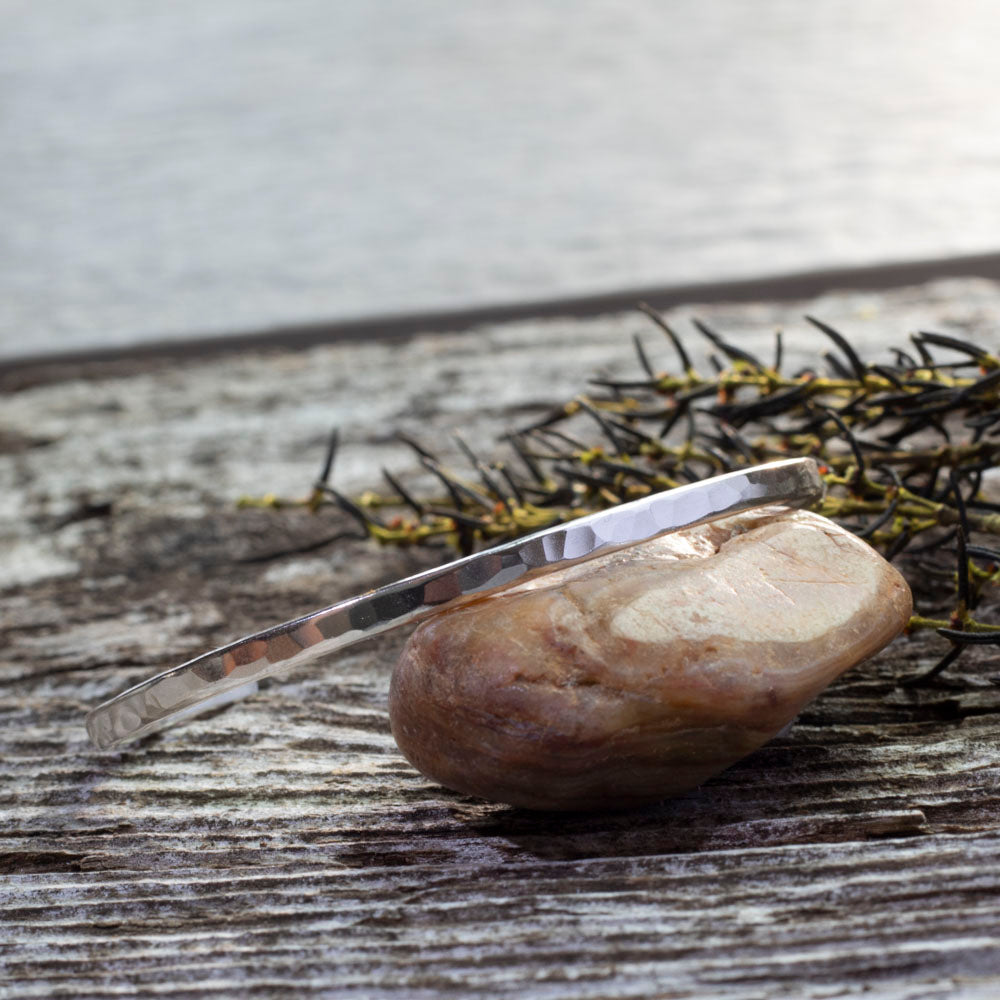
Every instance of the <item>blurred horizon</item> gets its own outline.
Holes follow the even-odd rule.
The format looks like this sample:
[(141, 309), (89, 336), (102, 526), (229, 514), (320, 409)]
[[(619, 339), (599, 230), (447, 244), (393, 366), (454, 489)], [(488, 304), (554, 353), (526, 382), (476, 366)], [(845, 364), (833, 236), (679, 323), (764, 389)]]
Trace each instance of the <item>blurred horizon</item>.
[(993, 54), (1000, 8), (983, 0), (797, 3), (793, 0), (588, 3), (548, 0), (530, 5), (359, 0), (146, 5), (120, 0), (7, 0), (0, 45), (0, 357), (79, 350), (309, 322), (461, 308), (999, 250), (996, 204), (1000, 199), (1000, 65)]

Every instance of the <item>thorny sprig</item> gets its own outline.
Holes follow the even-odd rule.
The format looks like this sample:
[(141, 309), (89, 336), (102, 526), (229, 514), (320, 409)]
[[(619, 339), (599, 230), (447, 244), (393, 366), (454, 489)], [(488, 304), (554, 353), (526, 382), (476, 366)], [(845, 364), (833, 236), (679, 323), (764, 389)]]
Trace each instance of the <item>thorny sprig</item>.
[[(634, 379), (592, 379), (587, 390), (528, 425), (505, 434), (505, 456), (486, 462), (459, 439), (464, 471), (456, 472), (423, 443), (401, 435), (432, 485), (408, 489), (396, 475), (383, 472), (389, 491), (347, 498), (329, 483), (338, 443), (334, 433), (313, 493), (303, 502), (315, 511), (333, 503), (356, 519), (367, 535), (384, 544), (413, 545), (442, 540), (467, 552), (646, 495), (723, 472), (783, 457), (813, 456), (829, 489), (818, 510), (872, 544), (916, 582), (950, 575), (955, 589), (955, 610), (945, 619), (914, 615), (908, 631), (934, 629), (951, 644), (947, 653), (931, 670), (907, 683), (922, 683), (940, 673), (971, 645), (1000, 645), (1000, 626), (977, 622), (971, 615), (986, 587), (1000, 583), (1000, 549), (974, 540), (976, 536), (1000, 536), (1000, 505), (983, 497), (983, 475), (1000, 464), (1000, 356), (977, 344), (931, 331), (912, 335), (906, 347), (890, 347), (891, 362), (867, 362), (843, 334), (813, 316), (805, 319), (831, 344), (819, 364), (786, 373), (781, 332), (777, 334), (770, 362), (729, 341), (700, 319), (693, 326), (709, 345), (710, 374), (698, 369), (683, 338), (650, 306), (638, 306), (667, 340), (677, 364), (658, 372), (648, 346), (638, 334), (632, 339), (640, 370)], [(282, 501), (267, 497), (244, 502), (274, 507)]]

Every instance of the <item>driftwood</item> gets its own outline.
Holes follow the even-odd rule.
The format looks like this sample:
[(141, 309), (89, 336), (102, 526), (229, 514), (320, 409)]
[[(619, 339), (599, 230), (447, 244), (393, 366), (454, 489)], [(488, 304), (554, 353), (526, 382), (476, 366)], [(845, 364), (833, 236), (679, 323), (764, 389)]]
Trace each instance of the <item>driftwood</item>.
[[(940, 639), (902, 640), (823, 694), (786, 735), (694, 793), (656, 807), (619, 814), (537, 815), (461, 798), (434, 786), (406, 765), (389, 736), (386, 707), (389, 673), (402, 638), (386, 638), (278, 682), (253, 698), (127, 749), (100, 754), (87, 745), (80, 721), (87, 707), (149, 673), (231, 638), (442, 559), (442, 553), (381, 550), (350, 536), (350, 522), (297, 510), (235, 509), (240, 493), (307, 493), (332, 423), (346, 432), (335, 480), (348, 492), (374, 484), (381, 464), (404, 470), (411, 460), (389, 437), (397, 426), (441, 442), (456, 427), (480, 445), (607, 365), (629, 370), (627, 334), (643, 326), (639, 317), (612, 318), (528, 323), (388, 344), (352, 345), (97, 372), (58, 382), (23, 370), (0, 403), (0, 753), (0, 996), (271, 996), (768, 997), (993, 998), (1000, 994), (1000, 693), (989, 654), (972, 654), (927, 690), (903, 689), (897, 680), (929, 666), (941, 652)], [(843, 325), (870, 347), (918, 327), (997, 327), (1000, 285), (952, 282), (898, 293), (829, 296), (807, 308)], [(793, 347), (808, 349), (793, 306), (704, 310), (719, 327), (753, 339), (781, 322)]]

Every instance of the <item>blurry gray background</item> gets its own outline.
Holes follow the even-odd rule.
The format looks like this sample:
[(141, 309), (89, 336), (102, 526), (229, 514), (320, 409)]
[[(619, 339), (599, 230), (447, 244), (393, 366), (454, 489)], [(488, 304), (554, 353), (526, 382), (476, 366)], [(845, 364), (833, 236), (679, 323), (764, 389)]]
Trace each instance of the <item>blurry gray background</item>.
[(3, 0), (0, 47), (0, 356), (71, 350), (314, 320), (515, 301), (657, 284), (997, 249), (1000, 196), (1000, 6), (987, 0), (818, 0), (640, 0), (509, 3), (432, 0), (229, 0), (156, 4), (127, 0)]

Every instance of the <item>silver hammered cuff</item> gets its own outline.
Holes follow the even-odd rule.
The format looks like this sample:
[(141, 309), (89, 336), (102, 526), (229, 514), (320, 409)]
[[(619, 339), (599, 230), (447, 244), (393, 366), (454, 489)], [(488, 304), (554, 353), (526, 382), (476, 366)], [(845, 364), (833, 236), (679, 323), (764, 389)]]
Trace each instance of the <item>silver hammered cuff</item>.
[(145, 680), (92, 710), (85, 721), (90, 738), (97, 747), (106, 750), (256, 691), (257, 681), (396, 627), (417, 622), (469, 595), (479, 595), (675, 531), (766, 505), (806, 506), (822, 498), (824, 486), (813, 459), (795, 458), (744, 469), (657, 494), (570, 521), (429, 570), (243, 638)]

